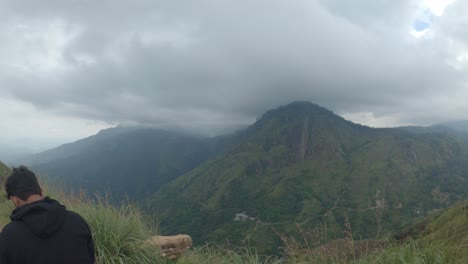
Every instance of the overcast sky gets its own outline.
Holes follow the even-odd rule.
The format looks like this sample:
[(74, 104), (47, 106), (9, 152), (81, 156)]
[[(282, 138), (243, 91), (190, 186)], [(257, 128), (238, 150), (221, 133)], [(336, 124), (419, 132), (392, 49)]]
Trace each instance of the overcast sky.
[(137, 124), (182, 128), (213, 134), (251, 123), (266, 110), (298, 100), (308, 100), (319, 104), (352, 121), (376, 127), (407, 125), (426, 125), (443, 121), (468, 118), (468, 1), (450, 0), (237, 0), (104, 0), (100, 1), (84, 0), (0, 0), (0, 144), (43, 149), (91, 135), (100, 129), (121, 124)]

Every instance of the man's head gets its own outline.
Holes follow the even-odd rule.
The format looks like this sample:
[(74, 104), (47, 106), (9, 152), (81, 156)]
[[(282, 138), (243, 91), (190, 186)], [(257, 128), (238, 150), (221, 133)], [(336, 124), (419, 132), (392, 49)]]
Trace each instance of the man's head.
[(13, 168), (13, 170), (6, 180), (5, 185), (6, 194), (7, 198), (12, 200), (16, 207), (29, 203), (33, 200), (35, 201), (42, 198), (42, 191), (36, 177), (34, 173), (24, 166), (21, 166), (17, 168)]

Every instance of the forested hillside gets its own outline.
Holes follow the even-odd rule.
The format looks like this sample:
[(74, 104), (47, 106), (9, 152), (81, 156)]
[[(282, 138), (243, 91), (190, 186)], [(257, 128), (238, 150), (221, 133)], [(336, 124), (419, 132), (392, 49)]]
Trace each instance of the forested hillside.
[[(398, 129), (375, 129), (354, 124), (319, 106), (309, 103), (294, 103), (268, 112), (244, 132), (244, 138), (224, 155), (204, 163), (187, 174), (174, 180), (155, 194), (153, 201), (153, 212), (159, 216), (162, 230), (166, 232), (184, 232), (192, 234), (198, 242), (229, 240), (236, 243), (253, 245), (262, 250), (272, 250), (279, 245), (279, 237), (276, 233), (294, 233), (299, 228), (310, 228), (326, 223), (330, 237), (341, 237), (346, 219), (350, 221), (356, 238), (376, 238), (387, 232), (397, 230), (402, 224), (438, 208), (446, 207), (466, 196), (468, 189), (466, 185), (468, 170), (468, 149), (464, 143), (446, 134), (426, 133), (422, 134), (409, 132)], [(235, 215), (242, 213), (244, 221), (234, 221)]]
[(34, 169), (54, 182), (62, 184), (65, 188), (82, 189), (91, 194), (110, 195), (113, 200), (117, 201), (127, 197), (135, 200), (144, 199), (156, 191), (159, 187), (175, 178), (188, 172), (204, 161), (215, 155), (226, 141), (215, 139), (210, 139), (183, 133), (146, 128), (113, 128), (99, 133), (95, 136), (72, 143), (47, 152), (38, 154), (28, 159)]

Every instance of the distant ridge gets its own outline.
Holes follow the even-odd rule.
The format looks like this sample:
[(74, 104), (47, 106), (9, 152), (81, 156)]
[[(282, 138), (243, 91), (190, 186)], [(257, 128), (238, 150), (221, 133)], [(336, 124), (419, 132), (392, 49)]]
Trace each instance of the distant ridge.
[(140, 129), (139, 127), (124, 127), (119, 126), (111, 128), (105, 129), (100, 131), (95, 135), (81, 139), (71, 143), (67, 143), (59, 146), (55, 148), (35, 154), (30, 155), (24, 158), (19, 160), (19, 163), (30, 164), (28, 165), (42, 164), (50, 162), (55, 160), (64, 159), (74, 155), (76, 155), (84, 151), (91, 146), (97, 142), (117, 136), (123, 134)]
[(440, 123), (433, 126), (439, 126), (448, 127), (455, 130), (464, 132), (468, 132), (468, 120), (457, 120), (459, 121), (455, 121)]
[(104, 130), (93, 136), (41, 153), (29, 158), (26, 163), (42, 175), (65, 185), (68, 189), (77, 190), (82, 189), (91, 194), (110, 195), (112, 200), (119, 201), (124, 198), (137, 199), (143, 199), (154, 192), (165, 183), (189, 171), (204, 161), (216, 154), (227, 139), (209, 139), (187, 133), (148, 128), (137, 127), (127, 128), (118, 127)]

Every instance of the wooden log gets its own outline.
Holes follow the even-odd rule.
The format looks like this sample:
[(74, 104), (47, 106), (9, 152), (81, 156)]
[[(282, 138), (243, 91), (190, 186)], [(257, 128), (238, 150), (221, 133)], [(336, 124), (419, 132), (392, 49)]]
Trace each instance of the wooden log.
[(189, 249), (192, 245), (192, 238), (188, 235), (179, 234), (174, 236), (155, 236), (151, 237), (148, 241), (151, 245), (161, 248), (161, 256), (166, 257), (170, 259), (177, 259), (182, 254)]

